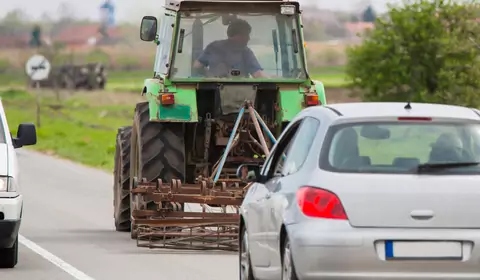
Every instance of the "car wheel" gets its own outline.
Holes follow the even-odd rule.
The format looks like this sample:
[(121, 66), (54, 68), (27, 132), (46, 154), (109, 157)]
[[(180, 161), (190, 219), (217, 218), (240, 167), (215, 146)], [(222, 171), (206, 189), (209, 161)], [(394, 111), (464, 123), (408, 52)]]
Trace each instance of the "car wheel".
[(241, 244), (239, 252), (239, 266), (240, 280), (255, 280), (252, 269), (251, 265), (249, 247), (248, 234), (246, 228), (247, 227), (243, 227), (241, 234), (242, 234)]
[(18, 235), (12, 248), (8, 248), (0, 249), (0, 268), (14, 268), (16, 265), (18, 261)]
[(284, 237), (286, 238), (284, 247), (283, 251), (282, 272), (282, 280), (298, 280), (298, 279), (294, 265), (291, 250), (291, 246), (288, 237)]

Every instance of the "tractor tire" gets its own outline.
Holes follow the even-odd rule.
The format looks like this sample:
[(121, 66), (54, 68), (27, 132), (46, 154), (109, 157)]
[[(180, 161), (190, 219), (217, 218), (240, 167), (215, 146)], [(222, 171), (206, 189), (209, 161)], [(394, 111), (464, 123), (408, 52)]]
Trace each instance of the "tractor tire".
[(130, 126), (118, 128), (116, 143), (115, 165), (114, 170), (114, 218), (116, 231), (123, 232), (129, 232), (131, 223), (130, 218), (130, 189), (129, 185), (130, 181), (130, 142), (132, 127)]
[[(186, 169), (185, 162), (184, 123), (168, 123), (150, 122), (149, 117), (149, 106), (148, 102), (137, 103), (132, 130), (131, 152), (130, 187), (135, 179), (139, 182), (144, 178), (149, 182), (153, 182), (160, 178), (164, 183), (170, 183), (172, 179), (178, 179), (184, 182)], [(144, 208), (154, 210), (158, 206), (152, 201), (142, 201)], [(135, 239), (137, 235), (136, 229), (132, 227), (131, 233), (131, 237)], [(131, 200), (131, 210), (135, 202), (132, 196)], [(183, 211), (183, 204), (179, 209), (175, 209), (178, 211)]]

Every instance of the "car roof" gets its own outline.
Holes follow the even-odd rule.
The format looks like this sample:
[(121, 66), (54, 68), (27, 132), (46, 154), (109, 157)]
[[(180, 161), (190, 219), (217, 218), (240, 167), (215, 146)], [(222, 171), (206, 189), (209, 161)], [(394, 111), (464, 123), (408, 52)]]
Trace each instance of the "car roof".
[(422, 103), (410, 103), (411, 109), (406, 111), (405, 107), (408, 102), (353, 102), (351, 103), (345, 103), (327, 104), (326, 107), (334, 111), (340, 117), (352, 118), (379, 117), (397, 117), (402, 116), (421, 117), (444, 118), (452, 118), (476, 120), (480, 120), (480, 113), (476, 109), (461, 106), (440, 104)]

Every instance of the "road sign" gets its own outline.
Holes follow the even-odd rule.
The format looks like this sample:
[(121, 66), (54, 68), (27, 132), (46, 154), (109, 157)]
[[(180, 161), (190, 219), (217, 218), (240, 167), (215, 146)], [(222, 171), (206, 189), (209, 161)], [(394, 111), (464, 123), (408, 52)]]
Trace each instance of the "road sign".
[(44, 56), (36, 54), (37, 55), (34, 55), (27, 61), (26, 66), (26, 72), (29, 77), (34, 81), (39, 81), (47, 79), (50, 73), (51, 67), (50, 63), (49, 62)]

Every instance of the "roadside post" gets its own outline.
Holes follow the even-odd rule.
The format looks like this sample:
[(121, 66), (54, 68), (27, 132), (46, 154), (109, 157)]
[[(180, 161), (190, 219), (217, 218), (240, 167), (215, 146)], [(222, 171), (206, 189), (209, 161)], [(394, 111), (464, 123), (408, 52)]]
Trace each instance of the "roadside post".
[(50, 73), (51, 67), (50, 62), (43, 56), (38, 54), (34, 54), (27, 62), (25, 68), (27, 74), (31, 80), (35, 82), (36, 96), (36, 124), (39, 128), (41, 126), (40, 117), (40, 81), (48, 79)]

